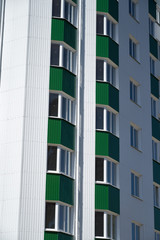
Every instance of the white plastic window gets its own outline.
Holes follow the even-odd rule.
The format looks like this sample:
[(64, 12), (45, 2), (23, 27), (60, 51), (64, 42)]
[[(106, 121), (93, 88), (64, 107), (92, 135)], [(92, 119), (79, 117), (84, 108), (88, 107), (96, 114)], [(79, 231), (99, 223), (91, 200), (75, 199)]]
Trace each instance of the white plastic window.
[(132, 224), (132, 240), (141, 240), (140, 235), (140, 225), (133, 223)]
[(157, 113), (156, 108), (157, 102), (152, 96), (151, 98), (151, 112), (152, 116), (156, 117), (155, 118), (157, 117)]
[(154, 240), (160, 240), (160, 232), (156, 231), (155, 230)]
[(131, 81), (130, 82), (130, 99), (137, 104), (138, 104), (138, 85)]
[(153, 75), (155, 75), (155, 62), (153, 58), (151, 56), (150, 59), (150, 73)]
[(159, 143), (153, 139), (152, 140), (152, 159), (156, 161), (159, 161), (159, 153), (158, 149)]
[(129, 13), (133, 18), (137, 19), (138, 17), (138, 1), (134, 0), (129, 0)]
[(130, 37), (129, 42), (129, 52), (130, 56), (137, 60), (139, 60), (138, 57), (138, 43), (132, 39)]
[(139, 128), (132, 125), (130, 125), (130, 145), (135, 148), (139, 150), (140, 150), (141, 146), (141, 141), (140, 143), (141, 138), (140, 140), (141, 134), (140, 134), (141, 132)]
[(131, 192), (132, 196), (140, 197), (140, 176), (132, 172), (131, 175)]
[(150, 18), (149, 19), (149, 32), (154, 38), (155, 30), (155, 25), (154, 21)]
[(153, 187), (154, 202), (154, 206), (159, 208), (160, 206), (160, 190), (159, 186), (154, 184)]

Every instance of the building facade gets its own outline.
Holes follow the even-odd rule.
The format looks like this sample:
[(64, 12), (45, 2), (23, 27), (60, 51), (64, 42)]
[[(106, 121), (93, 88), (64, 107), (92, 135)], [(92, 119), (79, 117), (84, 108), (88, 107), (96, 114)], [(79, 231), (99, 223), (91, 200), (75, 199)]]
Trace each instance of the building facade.
[(0, 240), (98, 240), (102, 239), (121, 240), (160, 240), (160, 104), (159, 100), (160, 62), (160, 1), (152, 0), (23, 0), (1, 0), (0, 5), (0, 155)]

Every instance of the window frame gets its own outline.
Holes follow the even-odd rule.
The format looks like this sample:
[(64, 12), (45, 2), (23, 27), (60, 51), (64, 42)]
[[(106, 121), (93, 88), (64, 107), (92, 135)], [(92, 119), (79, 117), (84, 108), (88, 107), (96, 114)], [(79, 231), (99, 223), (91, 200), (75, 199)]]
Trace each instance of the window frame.
[(151, 115), (156, 118), (157, 118), (157, 100), (152, 94), (151, 96)]
[(154, 20), (150, 17), (149, 18), (149, 34), (154, 37), (155, 35), (155, 24)]
[(158, 162), (160, 162), (159, 149), (159, 141), (156, 139), (152, 137), (152, 159)]
[(130, 146), (134, 148), (139, 151), (141, 151), (141, 129), (137, 126), (135, 126), (135, 125), (131, 123), (130, 126)]
[(150, 56), (150, 72), (154, 77), (155, 75), (155, 59), (154, 61), (153, 57)]
[(134, 80), (130, 78), (130, 100), (136, 104), (140, 106), (140, 84)]
[(153, 183), (153, 195), (154, 207), (160, 208), (160, 185), (156, 184), (158, 183)]
[[(159, 240), (160, 238), (160, 231), (155, 231), (154, 238), (154, 240)], [(157, 237), (157, 235), (158, 235), (158, 236)]]
[[(141, 238), (141, 225), (134, 222), (132, 222), (131, 225), (132, 239), (133, 240), (140, 240)], [(138, 238), (137, 235), (137, 229), (138, 231)]]
[(136, 198), (141, 199), (142, 195), (141, 190), (141, 184), (142, 178), (141, 180), (142, 176), (140, 174), (136, 173), (133, 171), (131, 171), (131, 196)]
[(138, 0), (129, 0), (129, 13), (131, 17), (137, 21), (138, 21)]
[(130, 57), (131, 57), (139, 63), (139, 43), (136, 39), (131, 36), (129, 38), (129, 53)]
[[(61, 147), (54, 145), (48, 144), (47, 153), (47, 173), (61, 174), (73, 179), (75, 179), (75, 168), (74, 170), (75, 161), (74, 152), (70, 151), (67, 150)], [(56, 168), (55, 170), (51, 169), (48, 169), (49, 159), (49, 148), (51, 147), (56, 148)], [(62, 161), (62, 154), (64, 154), (64, 158), (62, 163)], [(63, 170), (62, 168), (62, 164), (63, 162), (64, 163)]]

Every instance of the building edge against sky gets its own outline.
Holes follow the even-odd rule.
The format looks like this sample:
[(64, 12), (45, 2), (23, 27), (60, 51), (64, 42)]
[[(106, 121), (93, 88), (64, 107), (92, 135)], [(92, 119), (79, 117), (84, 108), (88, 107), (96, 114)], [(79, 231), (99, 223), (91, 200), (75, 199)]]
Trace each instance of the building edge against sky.
[(139, 0), (73, 0), (2, 0), (1, 10), (0, 41), (1, 45), (0, 108), (0, 240), (33, 240), (37, 239), (52, 240), (86, 240), (97, 239), (134, 240), (151, 239), (158, 240), (160, 236), (160, 114), (159, 91), (160, 67), (160, 4), (152, 0), (147, 1)]

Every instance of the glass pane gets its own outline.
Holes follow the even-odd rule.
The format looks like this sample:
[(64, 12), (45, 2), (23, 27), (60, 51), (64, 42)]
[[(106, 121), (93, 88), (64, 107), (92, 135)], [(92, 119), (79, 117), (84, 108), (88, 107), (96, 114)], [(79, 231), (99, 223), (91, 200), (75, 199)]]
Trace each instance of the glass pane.
[(130, 99), (133, 100), (132, 92), (132, 88), (133, 84), (130, 80)]
[(111, 183), (111, 162), (109, 161), (107, 161), (107, 182), (110, 183)]
[(59, 228), (60, 230), (64, 230), (64, 206), (59, 205)]
[(95, 212), (95, 236), (104, 236), (104, 225), (103, 212)]
[(132, 240), (135, 240), (135, 225), (136, 224), (132, 223)]
[(100, 158), (96, 158), (96, 175), (95, 173), (96, 177), (96, 181), (103, 181), (104, 179), (104, 159)]
[(60, 17), (61, 3), (61, 1), (59, 0), (52, 0), (52, 16)]
[(131, 0), (129, 0), (129, 12), (131, 15)]
[(69, 4), (66, 0), (65, 3), (65, 11), (64, 16), (68, 21), (69, 19)]
[(97, 15), (97, 34), (103, 34), (104, 33), (103, 28), (104, 30), (104, 16), (102, 15)]
[(103, 108), (98, 108), (97, 106), (96, 111), (96, 129), (103, 129)]
[(115, 134), (116, 134), (116, 116), (113, 112), (112, 114), (112, 133)]
[(135, 176), (135, 195), (139, 197), (139, 177)]
[(66, 207), (65, 205), (65, 232), (68, 232), (69, 228), (68, 230), (69, 218), (69, 207)]
[(107, 31), (106, 31), (108, 36), (112, 37), (111, 36), (111, 32), (110, 25), (111, 24), (110, 20), (107, 19)]
[(113, 239), (116, 239), (116, 227), (117, 229), (116, 224), (116, 216), (112, 216), (112, 229)]
[(46, 209), (45, 224), (45, 228), (50, 228), (54, 229), (55, 227), (55, 203), (46, 203)]
[(130, 143), (132, 147), (133, 145), (133, 128), (134, 127), (130, 126)]
[(56, 116), (57, 118), (58, 114), (58, 95), (56, 94), (50, 93), (49, 96), (49, 116)]
[(51, 170), (56, 171), (57, 157), (57, 147), (53, 146), (48, 146), (47, 161), (47, 170)]
[(111, 122), (110, 124), (111, 113), (108, 111), (106, 111), (107, 117), (106, 116), (107, 122), (106, 126), (107, 124), (107, 131), (110, 131), (111, 133)]
[(135, 174), (131, 173), (131, 194), (134, 195), (134, 175)]
[(140, 240), (140, 227), (136, 225), (136, 240)]
[(72, 235), (73, 231), (73, 210), (70, 206), (69, 209), (69, 233), (71, 233)]
[(116, 71), (114, 67), (112, 67), (112, 85), (116, 86), (116, 72), (114, 71)]
[(69, 51), (65, 48), (63, 48), (63, 67), (67, 68), (67, 63), (69, 63), (69, 61), (68, 57)]
[(61, 172), (64, 173), (65, 173), (65, 150), (62, 150), (61, 148)]
[(51, 44), (51, 65), (58, 65), (59, 67), (59, 45), (55, 44)]
[(111, 235), (111, 217), (108, 213), (107, 215), (107, 235), (110, 239)]
[(66, 104), (66, 98), (62, 97), (62, 118), (66, 119), (66, 106), (67, 102)]
[(104, 61), (102, 60), (96, 60), (96, 80), (104, 80)]
[(107, 65), (107, 82), (111, 83), (111, 73), (110, 75), (111, 71), (111, 67), (108, 63)]
[(112, 184), (116, 186), (116, 164), (114, 163), (112, 163)]

